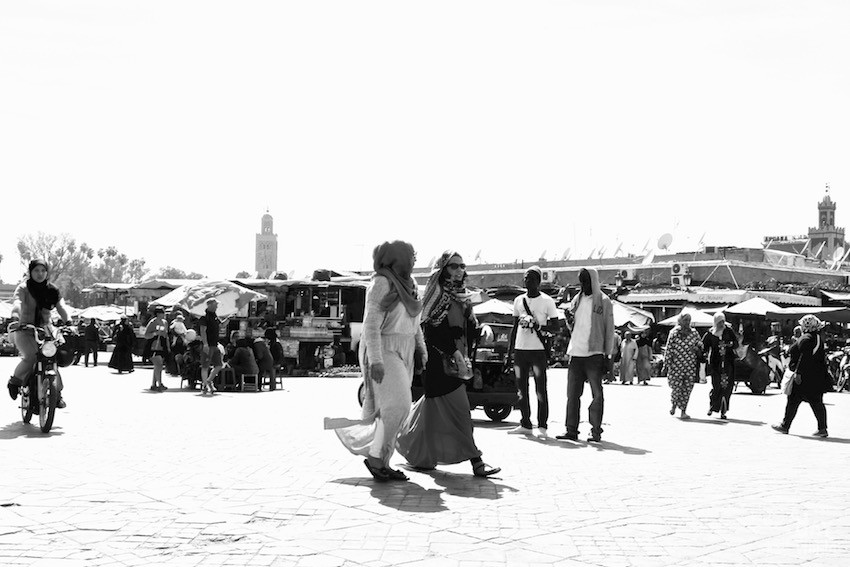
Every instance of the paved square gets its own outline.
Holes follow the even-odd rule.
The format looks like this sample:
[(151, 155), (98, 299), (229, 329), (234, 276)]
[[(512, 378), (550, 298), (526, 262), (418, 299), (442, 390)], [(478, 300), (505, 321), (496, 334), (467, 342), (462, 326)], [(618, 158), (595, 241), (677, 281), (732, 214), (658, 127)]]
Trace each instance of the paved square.
[[(830, 439), (811, 438), (816, 422), (807, 405), (802, 406), (789, 436), (775, 433), (768, 426), (781, 418), (785, 398), (773, 388), (765, 396), (750, 395), (743, 384), (732, 399), (728, 422), (705, 417), (709, 385), (696, 385), (691, 399), (689, 423), (670, 417), (667, 379), (653, 378), (650, 387), (607, 385), (603, 444), (586, 444), (589, 428), (584, 421), (579, 443), (506, 435), (519, 422), (516, 410), (503, 424), (490, 423), (480, 409), (474, 411), (476, 440), (487, 462), (504, 468), (495, 478), (475, 479), (467, 462), (427, 473), (411, 472), (409, 483), (375, 484), (359, 459), (347, 453), (333, 434), (322, 429), (324, 416), (357, 416), (357, 378), (286, 378), (283, 392), (225, 393), (209, 398), (178, 389), (177, 379), (166, 377), (167, 393), (149, 393), (150, 368), (119, 376), (103, 365), (97, 368), (72, 367), (64, 371), (68, 408), (58, 413), (53, 431), (45, 437), (36, 426), (24, 426), (13, 402), (3, 395), (0, 413), (0, 566), (140, 565), (380, 566), (613, 566), (850, 565), (850, 394), (827, 394)], [(551, 436), (563, 433), (566, 370), (551, 370), (550, 374)], [(0, 375), (8, 376), (17, 359), (1, 358)], [(589, 392), (584, 394), (582, 416), (585, 420)]]

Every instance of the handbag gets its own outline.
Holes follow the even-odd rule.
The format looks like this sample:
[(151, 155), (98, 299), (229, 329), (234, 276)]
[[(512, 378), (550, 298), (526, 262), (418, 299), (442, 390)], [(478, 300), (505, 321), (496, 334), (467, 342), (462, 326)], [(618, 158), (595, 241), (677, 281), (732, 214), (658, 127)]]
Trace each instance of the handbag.
[(462, 380), (468, 380), (473, 376), (471, 360), (466, 356), (463, 357), (464, 363), (463, 367), (460, 366), (454, 356), (450, 355), (439, 349), (433, 346), (432, 345), (433, 350), (440, 354), (443, 372), (446, 376), (458, 378)]
[(780, 388), (783, 394), (790, 395), (793, 387), (795, 377), (797, 373), (787, 368), (784, 373), (780, 384)]

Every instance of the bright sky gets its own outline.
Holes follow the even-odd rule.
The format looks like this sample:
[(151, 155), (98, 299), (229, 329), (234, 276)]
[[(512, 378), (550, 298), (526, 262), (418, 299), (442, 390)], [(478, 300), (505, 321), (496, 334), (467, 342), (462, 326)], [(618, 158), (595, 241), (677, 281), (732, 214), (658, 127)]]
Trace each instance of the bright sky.
[(144, 257), (152, 270), (168, 264), (219, 278), (254, 269), (254, 239), (267, 206), (280, 239), (279, 268), (302, 276), (316, 268), (369, 269), (373, 245), (397, 237), (414, 242), (422, 266), (447, 247), (490, 262), (560, 256), (569, 247), (574, 258), (601, 246), (637, 252), (664, 232), (674, 233), (673, 249), (691, 247), (706, 232), (705, 244), (759, 245), (763, 234), (803, 233), (817, 222), (816, 205), (829, 181), (840, 226), (850, 226), (850, 8), (847, 1), (647, 1), (623, 0), (363, 2), (117, 1), (0, 2), (0, 180), (4, 213), (0, 228), (0, 277), (15, 282), (22, 271), (15, 244), (21, 233), (67, 232), (96, 248), (114, 245), (132, 257)]

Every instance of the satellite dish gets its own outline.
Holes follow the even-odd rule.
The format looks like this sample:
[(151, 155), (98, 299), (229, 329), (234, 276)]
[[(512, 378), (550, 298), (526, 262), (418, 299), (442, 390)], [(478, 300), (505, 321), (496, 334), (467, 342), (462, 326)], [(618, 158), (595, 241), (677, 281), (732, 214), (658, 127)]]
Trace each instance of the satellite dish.
[(845, 253), (845, 249), (840, 246), (833, 252), (832, 259), (835, 262), (840, 262), (843, 257)]
[(657, 248), (663, 250), (667, 250), (672, 243), (674, 237), (669, 233), (665, 233), (659, 237), (657, 244)]

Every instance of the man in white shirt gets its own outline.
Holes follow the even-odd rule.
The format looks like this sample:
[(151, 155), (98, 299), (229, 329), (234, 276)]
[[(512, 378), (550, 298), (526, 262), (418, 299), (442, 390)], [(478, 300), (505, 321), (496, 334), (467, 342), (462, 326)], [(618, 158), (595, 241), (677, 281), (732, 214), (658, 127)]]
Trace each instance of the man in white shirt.
[(537, 423), (540, 436), (547, 437), (547, 425), (549, 412), (546, 379), (546, 371), (548, 364), (548, 351), (543, 332), (553, 333), (558, 331), (557, 309), (553, 299), (539, 290), (542, 279), (542, 270), (537, 266), (533, 266), (525, 271), (524, 281), (527, 292), (517, 297), (514, 302), (514, 325), (512, 330), (508, 358), (513, 354), (514, 370), (517, 381), (521, 421), (519, 426), (508, 433), (531, 435), (532, 429), (529, 390), (529, 373), (533, 373), (537, 398)]

